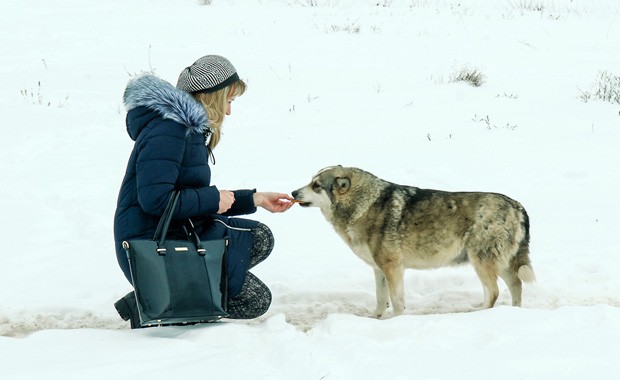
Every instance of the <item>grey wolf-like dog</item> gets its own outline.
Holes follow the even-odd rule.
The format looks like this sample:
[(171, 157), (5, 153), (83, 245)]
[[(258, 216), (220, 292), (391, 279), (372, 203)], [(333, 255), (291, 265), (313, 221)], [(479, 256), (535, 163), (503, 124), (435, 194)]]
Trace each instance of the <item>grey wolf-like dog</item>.
[(320, 170), (306, 186), (292, 192), (293, 197), (304, 207), (318, 207), (327, 220), (355, 254), (374, 269), (377, 301), (375, 316), (381, 317), (391, 302), (394, 315), (401, 315), (405, 307), (403, 278), (405, 268), (427, 269), (471, 263), (482, 284), (484, 292), (483, 308), (492, 308), (500, 294), (496, 279), (500, 276), (509, 288), (513, 306), (522, 306), (522, 282), (536, 281), (529, 257), (529, 218), (523, 206), (518, 202), (502, 194), (482, 192), (448, 192), (395, 184), (381, 179), (372, 174), (357, 168), (334, 166)]

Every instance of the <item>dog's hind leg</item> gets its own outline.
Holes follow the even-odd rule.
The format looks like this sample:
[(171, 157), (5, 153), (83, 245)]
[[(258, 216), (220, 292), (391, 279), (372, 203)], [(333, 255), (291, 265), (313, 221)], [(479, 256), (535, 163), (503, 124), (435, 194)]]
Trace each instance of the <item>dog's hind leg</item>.
[(511, 294), (512, 302), (512, 306), (521, 306), (522, 292), (522, 281), (515, 272), (510, 268), (508, 268), (500, 272), (500, 276), (505, 283), (508, 287)]
[(484, 297), (483, 308), (492, 308), (497, 300), (499, 293), (499, 289), (497, 283), (498, 272), (494, 263), (489, 260), (480, 261), (478, 260), (472, 262), (476, 272), (482, 284), (484, 292)]
[(530, 282), (535, 281), (535, 275), (530, 263), (528, 241), (522, 241), (516, 254), (511, 260), (509, 266), (500, 273), (500, 275), (509, 288), (511, 295), (513, 306), (521, 306), (522, 298), (522, 282)]
[(382, 271), (378, 268), (374, 268), (375, 281), (376, 287), (376, 299), (377, 303), (375, 313), (374, 313), (377, 318), (381, 317), (389, 305), (389, 293), (387, 284), (386, 279)]

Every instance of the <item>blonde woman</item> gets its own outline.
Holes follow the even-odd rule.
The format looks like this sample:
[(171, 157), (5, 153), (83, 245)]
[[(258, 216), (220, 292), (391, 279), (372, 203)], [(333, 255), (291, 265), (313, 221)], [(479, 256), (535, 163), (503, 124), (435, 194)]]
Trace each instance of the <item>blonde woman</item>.
[[(228, 217), (254, 213), (259, 206), (272, 212), (285, 212), (292, 206), (292, 198), (285, 193), (261, 192), (251, 189), (230, 191), (222, 189), (211, 183), (211, 172), (209, 161), (221, 137), (221, 126), (225, 116), (231, 114), (231, 103), (245, 92), (246, 85), (228, 59), (216, 55), (206, 55), (182, 71), (176, 87), (158, 77), (148, 74), (134, 78), (127, 84), (123, 99), (127, 110), (126, 122), (128, 134), (135, 143), (119, 193), (114, 222), (114, 229), (117, 258), (122, 271), (131, 283), (128, 261), (121, 241), (132, 239), (151, 239), (173, 190), (181, 191), (175, 216), (178, 221), (191, 218), (202, 241), (228, 237), (229, 241), (227, 253), (229, 317), (246, 319), (255, 318), (265, 313), (271, 302), (271, 294), (266, 285), (248, 271), (266, 258), (273, 248), (274, 238), (268, 227), (258, 221)], [(131, 292), (114, 304), (123, 319), (130, 320), (132, 329), (139, 326), (134, 294)], [(169, 234), (180, 233), (182, 223), (175, 224), (173, 219)]]

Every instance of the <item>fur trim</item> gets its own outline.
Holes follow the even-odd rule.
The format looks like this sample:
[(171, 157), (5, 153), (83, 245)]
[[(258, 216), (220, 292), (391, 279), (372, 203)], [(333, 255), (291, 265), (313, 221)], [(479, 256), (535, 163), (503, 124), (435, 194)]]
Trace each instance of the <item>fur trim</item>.
[(198, 102), (188, 93), (178, 89), (167, 82), (151, 74), (144, 74), (130, 80), (125, 90), (123, 98), (125, 106), (128, 111), (139, 106), (144, 106), (161, 113), (164, 119), (169, 119), (177, 122), (187, 127), (187, 133), (204, 133), (209, 124), (206, 111), (202, 105)]

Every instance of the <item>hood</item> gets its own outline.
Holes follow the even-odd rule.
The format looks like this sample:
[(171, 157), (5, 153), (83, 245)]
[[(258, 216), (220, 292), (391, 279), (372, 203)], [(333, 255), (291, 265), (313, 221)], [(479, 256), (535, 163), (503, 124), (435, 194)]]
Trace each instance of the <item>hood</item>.
[[(130, 80), (124, 92), (123, 101), (128, 112), (138, 107), (147, 107), (149, 115), (154, 111), (164, 118), (172, 120), (186, 126), (188, 135), (192, 133), (204, 133), (209, 123), (206, 111), (203, 106), (188, 93), (178, 89), (167, 82), (151, 74), (144, 74)], [(131, 138), (135, 139), (146, 123), (140, 121), (146, 117), (152, 119), (143, 113), (139, 117), (127, 118), (127, 128)]]

